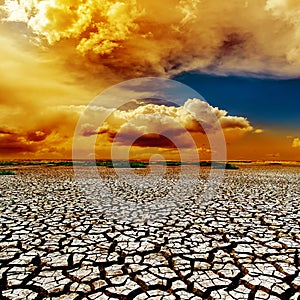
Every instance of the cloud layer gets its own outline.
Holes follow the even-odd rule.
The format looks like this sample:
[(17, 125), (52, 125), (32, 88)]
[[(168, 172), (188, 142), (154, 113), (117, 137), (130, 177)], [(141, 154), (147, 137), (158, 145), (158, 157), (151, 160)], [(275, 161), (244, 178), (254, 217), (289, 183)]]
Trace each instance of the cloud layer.
[[(231, 0), (171, 0), (161, 1), (139, 0), (108, 0), (104, 1), (90, 0), (2, 0), (0, 4), (0, 72), (0, 153), (1, 157), (25, 157), (70, 158), (73, 133), (80, 114), (91, 100), (105, 88), (124, 80), (142, 76), (160, 76), (171, 77), (184, 71), (199, 71), (205, 73), (287, 77), (300, 76), (300, 2), (296, 0), (253, 0), (249, 1)], [(166, 108), (161, 105), (147, 105), (113, 113), (101, 129), (87, 123), (81, 128), (86, 138), (97, 135), (109, 144), (118, 133), (120, 148), (131, 142), (130, 137), (141, 135), (135, 146), (143, 153), (147, 144), (153, 147), (166, 146), (165, 150), (170, 152), (174, 145), (153, 132), (161, 127), (173, 143), (177, 142), (182, 147), (189, 147), (192, 142), (184, 138), (184, 127), (193, 137), (204, 130), (193, 118), (193, 114), (204, 124), (213, 125), (205, 111), (210, 108), (191, 99), (184, 106), (194, 113), (189, 115), (180, 108)], [(287, 159), (294, 157), (299, 158), (299, 140), (282, 140), (279, 146), (277, 132), (272, 138), (267, 128), (252, 130), (248, 120), (240, 116), (228, 116), (227, 111), (212, 107), (225, 133), (231, 157), (245, 159), (256, 155), (262, 158), (271, 151), (267, 149), (270, 145)], [(253, 144), (262, 144), (260, 151), (253, 152)], [(289, 135), (297, 136), (297, 132), (284, 132), (284, 136)], [(109, 110), (103, 108), (104, 114), (111, 114)], [(240, 152), (249, 153), (244, 157)], [(149, 97), (147, 93), (139, 97)], [(247, 132), (257, 133), (248, 136)], [(108, 99), (114, 104), (114, 99)], [(161, 113), (164, 117), (158, 118)]]
[[(131, 145), (139, 138), (139, 146), (169, 148), (172, 146), (179, 148), (189, 148), (195, 146), (195, 141), (191, 138), (191, 134), (213, 135), (219, 130), (223, 130), (225, 134), (231, 136), (242, 135), (253, 130), (253, 128), (245, 117), (232, 116), (228, 116), (226, 111), (218, 108), (210, 106), (207, 102), (194, 98), (186, 101), (183, 106), (169, 106), (153, 104), (142, 105), (128, 110), (108, 110), (104, 108), (96, 107), (88, 107), (85, 113), (85, 122), (82, 123), (80, 130), (82, 136), (88, 137), (92, 135), (105, 135), (107, 140), (112, 143), (116, 143), (120, 145)], [(98, 128), (97, 119), (95, 113), (107, 116), (104, 123)], [(164, 145), (165, 139), (161, 137), (167, 137), (173, 144), (168, 143)], [(132, 100), (135, 103), (139, 101)]]
[(32, 33), (32, 38), (45, 46), (47, 42), (52, 47), (62, 47), (71, 48), (82, 55), (90, 63), (115, 70), (118, 74), (145, 75), (163, 74), (169, 76), (185, 71), (196, 70), (215, 73), (241, 73), (248, 72), (269, 74), (277, 76), (300, 76), (300, 54), (300, 3), (296, 0), (258, 0), (246, 1), (234, 0), (230, 1), (216, 0), (169, 0), (161, 2), (146, 0), (108, 0), (104, 1), (90, 0), (85, 1), (71, 0), (46, 0), (42, 1), (32, 0), (5, 0), (1, 8), (3, 19), (8, 22), (25, 22)]
[[(97, 135), (99, 143), (98, 151), (102, 149), (109, 150), (112, 144), (120, 147), (133, 145), (137, 148), (188, 149), (193, 147), (200, 148), (207, 142), (204, 134), (215, 134), (217, 130), (222, 128), (229, 141), (231, 137), (241, 136), (253, 130), (248, 120), (244, 117), (228, 116), (227, 112), (198, 99), (188, 99), (183, 106), (168, 106), (156, 104), (148, 104), (122, 110), (97, 106), (73, 105), (49, 106), (40, 111), (36, 110), (33, 119), (26, 117), (26, 112), (18, 112), (14, 118), (4, 115), (0, 118), (5, 121), (6, 125), (0, 128), (0, 156), (30, 157), (59, 158), (72, 156), (72, 141), (75, 127), (80, 117), (85, 110), (85, 118), (79, 130), (84, 145), (90, 137)], [(99, 119), (106, 119), (102, 125), (97, 123)], [(133, 99), (134, 103), (139, 102)]]

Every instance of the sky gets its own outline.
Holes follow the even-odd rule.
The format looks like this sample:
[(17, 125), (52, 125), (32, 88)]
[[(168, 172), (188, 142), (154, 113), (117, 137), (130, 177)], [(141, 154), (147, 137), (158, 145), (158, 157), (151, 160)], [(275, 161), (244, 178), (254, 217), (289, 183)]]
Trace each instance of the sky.
[[(191, 159), (195, 149), (201, 159), (211, 159), (221, 150), (213, 145), (216, 140), (216, 132), (223, 135), (228, 160), (300, 160), (300, 46), (300, 0), (294, 0), (167, 0), (163, 2), (144, 0), (109, 0), (105, 1), (89, 0), (0, 0), (0, 110), (0, 159), (71, 159), (74, 135), (79, 134), (81, 145), (95, 146), (93, 151), (82, 151), (83, 158), (110, 159), (112, 148), (117, 158), (147, 159), (156, 152), (168, 159), (179, 159), (179, 153)], [(160, 85), (159, 79), (179, 81), (177, 92), (167, 93), (171, 83)], [(157, 78), (158, 81), (142, 81), (143, 77)]]

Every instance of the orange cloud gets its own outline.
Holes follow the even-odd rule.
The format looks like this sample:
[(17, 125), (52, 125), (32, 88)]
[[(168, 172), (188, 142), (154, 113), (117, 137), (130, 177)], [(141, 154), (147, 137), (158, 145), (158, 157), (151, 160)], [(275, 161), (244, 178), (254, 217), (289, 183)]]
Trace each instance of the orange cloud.
[(300, 138), (294, 138), (292, 143), (292, 147), (295, 148), (296, 148), (300, 147)]
[[(273, 0), (234, 1), (167, 0), (162, 2), (146, 0), (97, 1), (57, 0), (3, 0), (0, 5), (0, 41), (1, 45), (0, 58), (0, 125), (0, 156), (5, 157), (71, 157), (71, 148), (74, 129), (81, 113), (92, 98), (105, 88), (124, 79), (155, 75), (170, 77), (184, 71), (197, 71), (222, 74), (265, 73), (278, 76), (300, 76), (300, 32), (299, 3), (295, 1)], [(197, 121), (208, 126), (215, 126), (204, 114), (210, 107), (191, 98), (184, 108), (150, 104), (143, 107), (138, 105), (114, 112), (103, 107), (101, 113), (109, 117), (101, 128), (95, 128), (94, 120), (101, 108), (94, 108), (93, 122), (86, 122), (82, 128), (83, 139), (97, 134), (107, 149), (118, 133), (123, 132), (123, 136), (119, 135), (121, 144), (126, 144), (130, 135), (145, 136), (139, 142), (139, 146), (158, 142), (158, 136), (151, 135), (158, 127), (165, 129), (165, 134), (182, 145), (191, 145), (184, 137), (182, 127), (192, 136), (203, 132), (203, 128)], [(275, 140), (269, 136), (271, 143), (267, 143), (267, 133), (248, 136), (248, 132), (261, 133), (260, 129), (254, 129), (246, 118), (238, 116), (228, 116), (227, 112), (218, 108), (212, 108), (224, 131), (232, 157), (239, 157), (242, 150), (248, 158), (256, 155), (266, 157), (264, 149), (271, 145), (275, 149)], [(296, 137), (293, 142), (284, 143), (275, 151), (285, 158), (298, 157), (298, 142)], [(253, 145), (259, 144), (263, 147), (253, 154)], [(145, 147), (136, 146), (136, 150), (146, 151)], [(164, 116), (159, 120), (155, 120), (155, 114)], [(154, 115), (148, 119), (147, 114)], [(106, 101), (114, 102), (113, 98)]]
[(83, 89), (82, 85), (74, 83), (74, 77), (66, 71), (55, 57), (51, 58), (47, 54), (37, 50), (28, 44), (25, 39), (15, 40), (13, 35), (9, 35), (5, 29), (0, 28), (0, 41), (1, 45), (0, 58), (0, 108), (1, 112), (0, 117), (0, 156), (20, 158), (33, 157), (63, 157), (71, 154), (71, 139), (79, 114), (70, 114), (60, 107), (65, 104), (78, 104), (90, 99), (89, 91)]
[[(228, 116), (226, 111), (218, 108), (214, 108), (204, 101), (197, 99), (188, 99), (181, 107), (169, 106), (154, 104), (148, 104), (135, 107), (130, 105), (126, 111), (122, 106), (122, 110), (105, 109), (104, 107), (88, 107), (85, 113), (85, 120), (82, 124), (79, 130), (82, 136), (87, 138), (97, 134), (101, 140), (101, 146), (105, 143), (115, 143), (120, 146), (131, 145), (137, 140), (141, 141), (137, 146), (147, 146), (146, 140), (149, 148), (159, 144), (162, 149), (163, 147), (162, 139), (166, 138), (170, 139), (174, 145), (179, 148), (186, 148), (195, 147), (195, 137), (196, 143), (200, 148), (201, 143), (197, 142), (196, 134), (202, 134), (201, 142), (207, 144), (207, 140), (202, 136), (206, 134), (214, 134), (221, 127), (224, 131), (225, 135), (232, 136), (241, 135), (253, 130), (248, 120), (242, 117)], [(101, 127), (96, 123), (99, 118), (105, 120)], [(169, 142), (165, 146), (169, 148)], [(134, 103), (140, 102), (135, 99)]]
[[(92, 156), (95, 147), (96, 156), (99, 158), (110, 158), (110, 148), (116, 149), (118, 157), (124, 159), (122, 152), (125, 155), (131, 145), (135, 153), (139, 153), (139, 148), (143, 147), (146, 150), (150, 148), (156, 148), (161, 155), (164, 149), (177, 148), (189, 159), (194, 151), (202, 152), (210, 156), (211, 139), (217, 138), (219, 134), (218, 130), (228, 138), (232, 140), (231, 136), (240, 136), (253, 130), (252, 126), (245, 118), (241, 117), (228, 116), (226, 111), (210, 106), (206, 101), (195, 99), (187, 99), (185, 103), (181, 106), (165, 106), (163, 101), (154, 101), (155, 104), (140, 100), (132, 100), (128, 105), (115, 109), (92, 105), (87, 107), (82, 116), (77, 129), (78, 135), (76, 133), (76, 154), (79, 158)], [(137, 107), (136, 103), (143, 103)], [(173, 144), (168, 143), (169, 139)], [(223, 122), (224, 128), (221, 127)]]
[(225, 2), (221, 0), (205, 1), (186, 0), (182, 1), (170, 0), (158, 3), (154, 1), (144, 0), (97, 1), (97, 0), (82, 1), (70, 0), (66, 1), (60, 0), (29, 1), (5, 0), (2, 9), (3, 20), (7, 22), (25, 22), (31, 31), (31, 38), (45, 47), (45, 41), (53, 47), (71, 48), (85, 56), (88, 62), (98, 66), (102, 70), (106, 67), (119, 76), (130, 75), (176, 74), (183, 71), (198, 70), (221, 73), (236, 72), (267, 72), (285, 76), (299, 76), (300, 52), (299, 48), (300, 36), (299, 26), (300, 22), (298, 1), (271, 0), (235, 1)]
[(32, 116), (28, 115), (28, 111), (22, 108), (13, 113), (10, 118), (6, 108), (5, 114), (0, 116), (1, 123), (7, 126), (0, 128), (0, 157), (4, 158), (8, 157), (21, 158), (60, 158), (71, 157), (72, 138), (74, 130), (80, 114), (71, 108), (67, 109), (64, 106), (60, 107), (45, 107), (40, 111), (31, 104), (30, 106)]
[(264, 132), (264, 130), (263, 129), (259, 129), (259, 128), (255, 130), (254, 133), (256, 134), (260, 134)]

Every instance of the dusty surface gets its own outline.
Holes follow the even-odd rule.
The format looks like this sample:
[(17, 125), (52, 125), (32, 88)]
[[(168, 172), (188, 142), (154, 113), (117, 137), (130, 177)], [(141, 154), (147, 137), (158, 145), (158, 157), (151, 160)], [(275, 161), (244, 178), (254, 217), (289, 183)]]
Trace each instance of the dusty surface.
[(0, 261), (0, 299), (299, 299), (300, 273), (299, 251), (300, 247), (300, 213), (299, 209), (300, 191), (300, 168), (263, 167), (259, 168), (243, 168), (237, 171), (226, 171), (224, 183), (211, 201), (196, 203), (197, 195), (158, 220), (133, 223), (125, 220), (113, 220), (101, 214), (101, 209), (89, 204), (73, 179), (72, 168), (39, 168), (19, 170), (17, 176), (1, 176), (0, 202), (1, 206)]

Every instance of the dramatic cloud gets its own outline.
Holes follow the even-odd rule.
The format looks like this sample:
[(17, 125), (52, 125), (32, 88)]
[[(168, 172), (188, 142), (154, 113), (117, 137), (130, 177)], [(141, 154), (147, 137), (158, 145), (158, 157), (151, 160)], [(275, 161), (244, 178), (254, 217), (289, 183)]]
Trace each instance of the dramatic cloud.
[[(210, 106), (207, 102), (197, 99), (188, 99), (183, 106), (169, 106), (153, 104), (148, 104), (130, 108), (131, 106), (126, 110), (118, 110), (106, 109), (102, 107), (89, 107), (85, 113), (85, 122), (81, 125), (80, 132), (82, 136), (88, 137), (94, 135), (105, 135), (108, 141), (116, 143), (120, 145), (131, 145), (135, 143), (136, 146), (154, 147), (156, 145), (167, 148), (172, 147), (170, 143), (163, 145), (162, 141), (164, 137), (172, 141), (172, 145), (181, 148), (187, 148), (195, 146), (195, 142), (191, 136), (192, 133), (205, 134), (215, 134), (217, 130), (224, 130), (225, 134), (229, 132), (229, 135), (239, 135), (254, 130), (248, 121), (245, 117), (228, 116), (226, 111), (218, 108)], [(99, 129), (96, 121), (105, 117), (105, 121)], [(133, 103), (139, 103), (136, 99)], [(138, 143), (134, 142), (139, 139)]]
[(140, 75), (161, 74), (172, 75), (183, 71), (196, 70), (218, 73), (239, 72), (269, 73), (278, 76), (293, 76), (300, 75), (300, 26), (299, 1), (287, 0), (259, 0), (245, 1), (235, 0), (231, 1), (215, 0), (208, 1), (192, 0), (170, 0), (162, 2), (143, 0), (98, 1), (94, 0), (83, 1), (73, 0), (46, 0), (42, 1), (32, 0), (5, 0), (1, 7), (4, 22), (25, 22), (32, 33), (31, 38), (44, 46), (48, 43), (53, 48), (71, 48), (85, 56), (86, 61), (100, 67), (115, 71), (119, 76)]
[(58, 60), (51, 58), (44, 52), (38, 51), (27, 42), (25, 38), (15, 39), (13, 34), (8, 34), (7, 30), (0, 28), (0, 41), (1, 45), (0, 58), (0, 108), (1, 112), (0, 117), (0, 157), (24, 158), (55, 157), (70, 157), (73, 131), (80, 115), (62, 108), (63, 105), (75, 104), (78, 108), (80, 103), (85, 103), (91, 99), (90, 91), (82, 87), (81, 83), (76, 81), (70, 72), (66, 72)]
[[(169, 0), (163, 1), (137, 0), (84, 0), (1, 0), (0, 5), (0, 69), (1, 73), (0, 84), (0, 157), (70, 158), (73, 134), (78, 120), (88, 103), (106, 88), (124, 80), (144, 76), (155, 76), (170, 77), (185, 71), (199, 71), (205, 73), (268, 76), (291, 77), (300, 75), (300, 2), (293, 0), (255, 0), (251, 1), (195, 0)], [(230, 155), (239, 157), (239, 149), (235, 148), (233, 141), (244, 141), (238, 146), (252, 156), (251, 148), (258, 140), (267, 147), (265, 137), (270, 133), (246, 135), (247, 132), (261, 133), (260, 129), (253, 129), (246, 117), (228, 115), (224, 110), (210, 107), (207, 103), (191, 99), (181, 107), (137, 103), (131, 107), (125, 107), (114, 112), (106, 108), (93, 107), (94, 116), (91, 122), (85, 122), (81, 129), (82, 138), (91, 139), (96, 136), (107, 147), (115, 139), (122, 148), (132, 142), (133, 137), (140, 136), (134, 147), (144, 154), (146, 144), (152, 147), (165, 144), (164, 150), (171, 152), (176, 143), (185, 149), (191, 146), (191, 140), (186, 139), (186, 131), (193, 137), (204, 132), (204, 126), (212, 130), (217, 126), (207, 113), (212, 109), (225, 134), (228, 147), (236, 150)], [(287, 150), (277, 149), (288, 158), (297, 151), (290, 141), (284, 145)], [(108, 118), (101, 128), (96, 128), (94, 122), (99, 114)], [(152, 91), (141, 96), (130, 91), (132, 98), (152, 97)], [(117, 98), (106, 99), (113, 104), (106, 107), (118, 107)], [(120, 95), (127, 99), (125, 91), (120, 90)], [(162, 136), (169, 138), (173, 143), (164, 140)], [(296, 136), (295, 132), (284, 132), (291, 135)]]
[[(113, 1), (99, 1), (93, 0), (84, 2), (80, 1), (22, 1), (18, 7), (15, 3), (6, 5), (7, 10), (13, 10), (6, 20), (26, 21), (35, 34), (45, 37), (49, 44), (53, 44), (63, 39), (73, 38), (79, 40), (77, 50), (83, 53), (91, 50), (95, 53), (100, 54), (109, 54), (118, 46), (120, 42), (126, 40), (132, 31), (137, 30), (137, 26), (133, 21), (141, 14), (136, 7), (136, 1), (119, 2)], [(6, 3), (12, 3), (12, 1), (6, 1)]]
[(26, 159), (31, 158), (60, 158), (71, 157), (72, 140), (75, 127), (83, 107), (79, 106), (75, 107), (71, 106), (56, 106), (44, 108), (42, 111), (35, 111), (33, 116), (28, 115), (28, 112), (23, 109), (14, 113), (12, 112), (10, 117), (7, 112), (1, 115), (0, 119), (2, 124), (5, 123), (6, 127), (0, 128), (0, 157), (5, 158), (10, 157)]

